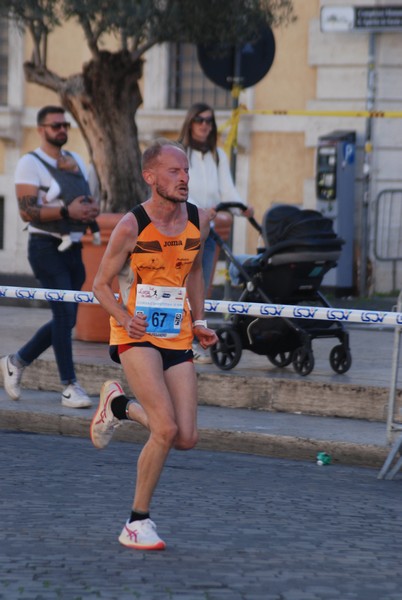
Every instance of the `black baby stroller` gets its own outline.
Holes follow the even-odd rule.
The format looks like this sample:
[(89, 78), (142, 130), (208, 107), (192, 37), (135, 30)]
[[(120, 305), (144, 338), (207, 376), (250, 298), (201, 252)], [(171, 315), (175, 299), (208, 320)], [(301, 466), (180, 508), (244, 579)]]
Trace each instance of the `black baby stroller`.
[[(302, 210), (294, 206), (280, 205), (266, 211), (261, 228), (253, 218), (248, 220), (259, 231), (264, 242), (264, 247), (258, 249), (257, 254), (240, 262), (217, 234), (213, 232), (213, 237), (223, 251), (230, 265), (229, 273), (237, 275), (241, 290), (239, 302), (331, 307), (319, 289), (325, 274), (336, 265), (344, 242), (334, 233), (332, 221), (315, 210)], [(238, 364), (243, 348), (260, 355), (265, 355), (273, 365), (281, 368), (292, 364), (295, 371), (301, 375), (308, 375), (314, 369), (313, 339), (336, 337), (339, 342), (330, 352), (329, 361), (332, 368), (338, 375), (347, 372), (351, 365), (351, 357), (348, 334), (339, 322), (298, 318), (273, 317), (268, 318), (234, 315), (229, 323), (216, 331), (219, 341), (211, 350), (212, 361), (222, 370), (230, 370)], [(218, 205), (219, 211), (235, 207), (245, 210), (245, 206), (237, 202)]]

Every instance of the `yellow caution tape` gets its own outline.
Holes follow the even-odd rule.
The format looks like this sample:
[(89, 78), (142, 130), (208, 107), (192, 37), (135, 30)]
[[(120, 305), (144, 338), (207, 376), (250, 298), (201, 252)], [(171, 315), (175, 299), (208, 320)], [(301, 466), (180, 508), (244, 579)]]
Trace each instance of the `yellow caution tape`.
[[(248, 115), (296, 116), (321, 117), (336, 117), (373, 118), (402, 118), (402, 111), (373, 111), (363, 110), (359, 111), (309, 110), (281, 110), (277, 109), (267, 110), (248, 110), (244, 105), (241, 105), (233, 110), (231, 116), (226, 122), (219, 127), (218, 131), (221, 133), (227, 129), (229, 129), (224, 145), (224, 149), (228, 156), (230, 156), (231, 149), (237, 147), (237, 141), (238, 127), (241, 116)], [(233, 98), (238, 98), (241, 90), (240, 86), (234, 86), (232, 93)]]
[(240, 85), (237, 84), (232, 87), (231, 94), (233, 98), (233, 99), (237, 100), (239, 98), (240, 94), (243, 89)]
[(365, 110), (357, 111), (353, 111), (315, 110), (248, 110), (241, 107), (240, 110), (241, 114), (259, 114), (279, 116), (307, 116), (330, 117), (343, 117), (376, 118), (402, 118), (402, 111), (369, 111)]
[(233, 110), (231, 118), (229, 122), (230, 129), (224, 144), (224, 149), (228, 156), (230, 155), (230, 149), (237, 147), (238, 132), (238, 128), (240, 117), (240, 107)]

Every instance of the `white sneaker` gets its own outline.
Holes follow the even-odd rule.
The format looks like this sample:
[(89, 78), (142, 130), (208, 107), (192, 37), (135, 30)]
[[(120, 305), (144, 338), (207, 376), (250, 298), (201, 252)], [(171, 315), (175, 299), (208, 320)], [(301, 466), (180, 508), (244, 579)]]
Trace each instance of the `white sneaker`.
[(91, 423), (90, 430), (90, 436), (93, 444), (96, 448), (101, 449), (107, 446), (113, 437), (114, 430), (122, 424), (113, 414), (111, 408), (111, 404), (114, 399), (119, 396), (125, 395), (123, 390), (118, 382), (109, 380), (104, 383), (101, 390), (99, 404)]
[(0, 363), (1, 368), (3, 376), (3, 385), (6, 392), (11, 399), (17, 401), (20, 397), (21, 393), (20, 384), (24, 368), (25, 367), (17, 367), (12, 364), (10, 360), (10, 355), (6, 356), (1, 358)]
[(72, 244), (73, 243), (71, 238), (70, 235), (63, 235), (62, 237), (62, 241), (57, 248), (59, 252), (63, 252), (69, 248)]
[(76, 382), (75, 383), (69, 384), (64, 390), (62, 394), (62, 398), (61, 402), (63, 406), (71, 408), (86, 408), (92, 406), (92, 402), (83, 388)]
[(194, 357), (193, 358), (193, 362), (199, 364), (212, 364), (212, 360), (211, 356), (210, 351), (209, 349), (205, 349), (198, 343), (194, 343), (192, 347)]
[(118, 539), (121, 544), (127, 547), (140, 550), (164, 550), (166, 546), (165, 542), (159, 538), (156, 532), (156, 524), (149, 518), (144, 520), (129, 522), (127, 521)]

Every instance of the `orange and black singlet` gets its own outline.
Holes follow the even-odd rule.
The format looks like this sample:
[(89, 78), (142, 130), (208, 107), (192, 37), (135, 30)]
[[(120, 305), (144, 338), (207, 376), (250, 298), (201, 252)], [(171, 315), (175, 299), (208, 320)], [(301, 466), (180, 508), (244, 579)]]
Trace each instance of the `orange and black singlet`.
[[(163, 234), (155, 227), (143, 206), (138, 204), (132, 211), (138, 223), (138, 238), (134, 249), (125, 266), (119, 276), (119, 301), (123, 304), (130, 315), (134, 314), (137, 302), (137, 284), (177, 288), (185, 288), (186, 280), (195, 259), (200, 249), (200, 233), (198, 209), (194, 204), (187, 203), (188, 220), (183, 232), (174, 236), (167, 236)], [(190, 349), (193, 338), (191, 318), (187, 298), (184, 303), (183, 314), (179, 331), (174, 337), (160, 337), (146, 333), (141, 339), (133, 340), (122, 326), (112, 316), (110, 320), (111, 329), (110, 344), (115, 345), (147, 341), (158, 347), (174, 349)]]

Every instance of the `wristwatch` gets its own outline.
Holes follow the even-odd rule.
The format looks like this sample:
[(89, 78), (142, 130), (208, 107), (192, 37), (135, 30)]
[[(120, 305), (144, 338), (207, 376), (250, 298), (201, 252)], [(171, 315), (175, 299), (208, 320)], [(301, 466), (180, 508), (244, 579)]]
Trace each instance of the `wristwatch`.
[(63, 219), (65, 219), (69, 218), (69, 212), (67, 207), (63, 206), (60, 209), (60, 214)]

